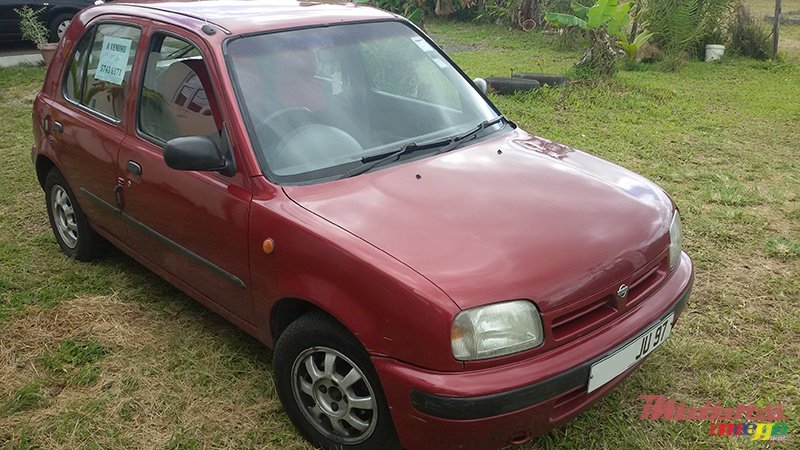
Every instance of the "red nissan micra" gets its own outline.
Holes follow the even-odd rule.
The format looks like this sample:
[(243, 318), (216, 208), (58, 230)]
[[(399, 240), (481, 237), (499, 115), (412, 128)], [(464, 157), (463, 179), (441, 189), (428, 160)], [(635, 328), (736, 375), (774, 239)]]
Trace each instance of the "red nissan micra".
[(496, 448), (527, 440), (565, 422), (617, 385), (668, 337), (688, 298), (693, 278), (692, 261), (682, 252), (680, 218), (671, 198), (655, 184), (614, 164), (521, 130), (488, 100), (482, 80), (471, 81), (421, 30), (399, 16), (349, 3), (225, 1), (111, 4), (84, 9), (70, 25), (35, 102), (33, 160), (55, 236), (62, 251), (80, 261), (96, 258), (107, 241), (273, 349), (275, 385), (289, 417), (308, 440), (322, 448), (393, 449)]

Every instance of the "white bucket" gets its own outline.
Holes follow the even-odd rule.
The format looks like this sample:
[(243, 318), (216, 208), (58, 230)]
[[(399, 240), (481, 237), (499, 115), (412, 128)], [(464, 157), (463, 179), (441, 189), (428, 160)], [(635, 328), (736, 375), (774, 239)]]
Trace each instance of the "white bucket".
[(719, 60), (724, 54), (725, 47), (724, 45), (710, 44), (705, 45), (705, 60), (706, 62)]

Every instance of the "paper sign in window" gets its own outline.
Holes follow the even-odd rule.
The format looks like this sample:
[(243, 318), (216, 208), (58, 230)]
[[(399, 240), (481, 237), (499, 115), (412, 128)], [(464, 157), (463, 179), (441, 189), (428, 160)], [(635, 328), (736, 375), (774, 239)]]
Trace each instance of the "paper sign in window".
[(105, 36), (103, 40), (100, 56), (94, 77), (98, 80), (104, 81), (118, 85), (122, 85), (126, 71), (132, 40), (128, 39), (111, 36)]

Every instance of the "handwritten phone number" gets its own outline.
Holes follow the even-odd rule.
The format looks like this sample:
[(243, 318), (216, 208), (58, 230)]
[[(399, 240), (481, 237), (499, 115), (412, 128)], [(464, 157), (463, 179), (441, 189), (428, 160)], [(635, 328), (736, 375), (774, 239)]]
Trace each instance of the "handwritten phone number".
[(111, 76), (118, 77), (122, 75), (122, 69), (118, 67), (111, 66), (104, 64), (100, 64), (99, 67), (99, 72), (106, 74)]

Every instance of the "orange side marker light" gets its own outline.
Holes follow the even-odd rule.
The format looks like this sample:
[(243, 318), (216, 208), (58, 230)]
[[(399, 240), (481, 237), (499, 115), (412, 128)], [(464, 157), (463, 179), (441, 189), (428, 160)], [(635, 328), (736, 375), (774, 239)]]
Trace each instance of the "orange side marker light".
[(265, 254), (271, 254), (274, 252), (275, 246), (274, 240), (272, 238), (268, 238), (263, 241), (262, 246), (262, 250), (263, 250)]

